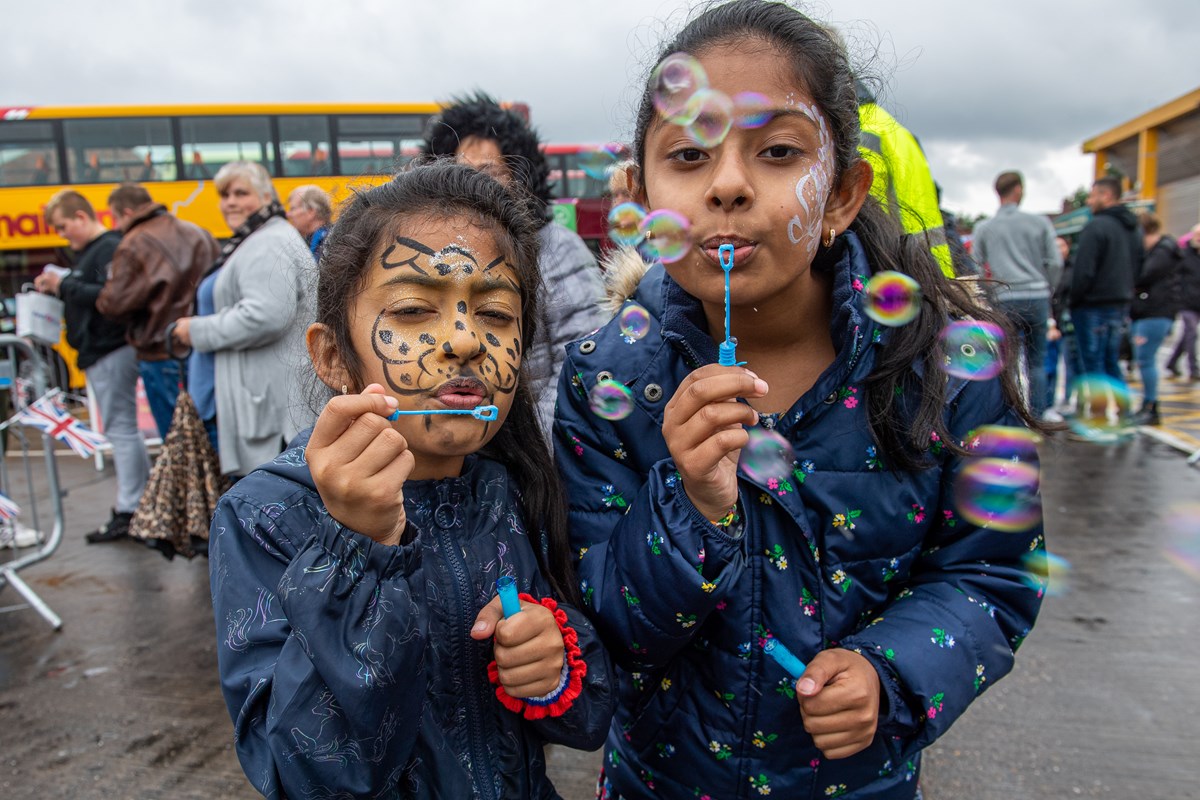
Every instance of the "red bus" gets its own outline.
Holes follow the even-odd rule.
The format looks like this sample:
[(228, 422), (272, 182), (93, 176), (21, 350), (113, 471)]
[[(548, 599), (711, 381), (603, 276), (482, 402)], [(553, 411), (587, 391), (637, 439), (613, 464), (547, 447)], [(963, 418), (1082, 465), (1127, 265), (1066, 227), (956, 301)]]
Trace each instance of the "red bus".
[(612, 153), (611, 146), (552, 143), (542, 147), (550, 169), (549, 178), (554, 199), (556, 219), (576, 231), (597, 256), (613, 246), (608, 234), (607, 216), (611, 201), (607, 178), (596, 178), (596, 154), (604, 152)]

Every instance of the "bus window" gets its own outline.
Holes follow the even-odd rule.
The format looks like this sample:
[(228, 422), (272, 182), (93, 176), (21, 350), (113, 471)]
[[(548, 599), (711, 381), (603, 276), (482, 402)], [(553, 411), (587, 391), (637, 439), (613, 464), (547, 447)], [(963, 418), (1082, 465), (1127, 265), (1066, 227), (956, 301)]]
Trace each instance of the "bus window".
[(347, 175), (382, 174), (392, 174), (416, 155), (423, 141), (423, 132), (426, 116), (413, 114), (389, 116), (346, 116), (338, 118), (337, 146), (341, 173)]
[(286, 177), (296, 177), (330, 175), (332, 171), (329, 159), (330, 147), (329, 122), (327, 116), (282, 116), (278, 119), (282, 165), (282, 174)]
[(133, 182), (174, 180), (176, 175), (174, 147), (169, 120), (165, 118), (142, 118), (138, 119), (94, 119), (66, 120), (63, 124), (70, 177), (73, 183)]
[(184, 163), (184, 179), (199, 180), (211, 179), (225, 163), (241, 160), (261, 163), (271, 175), (275, 174), (273, 149), (268, 119), (264, 116), (230, 116), (226, 117), (185, 117), (180, 120)]
[(52, 123), (36, 121), (0, 121), (0, 186), (45, 185), (60, 183), (60, 172)]

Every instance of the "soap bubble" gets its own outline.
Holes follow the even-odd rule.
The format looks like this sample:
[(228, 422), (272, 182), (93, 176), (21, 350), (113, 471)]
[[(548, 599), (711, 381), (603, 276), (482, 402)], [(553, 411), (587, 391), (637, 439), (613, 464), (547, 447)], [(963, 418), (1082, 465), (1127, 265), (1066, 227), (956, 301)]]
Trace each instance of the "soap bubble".
[(772, 430), (755, 427), (749, 430), (749, 442), (742, 448), (739, 460), (739, 468), (753, 480), (764, 483), (771, 479), (781, 479), (790, 475), (795, 456), (789, 441), (780, 434)]
[(1185, 503), (1169, 508), (1165, 522), (1166, 528), (1170, 535), (1170, 540), (1165, 550), (1167, 557), (1192, 577), (1200, 580), (1200, 503)]
[(961, 469), (955, 488), (955, 500), (962, 517), (979, 526), (1001, 531), (1012, 532), (1026, 530), (1036, 525), (1041, 520), (1041, 503), (1037, 494), (1039, 483), (1039, 470), (1035, 465), (996, 458), (970, 459)]
[(773, 117), (770, 100), (763, 94), (756, 92), (741, 92), (733, 96), (734, 118), (734, 126), (745, 129), (752, 129), (761, 127), (767, 124)]
[(615, 165), (621, 160), (624, 155), (623, 147), (616, 144), (610, 144), (600, 148), (580, 153), (580, 166), (587, 175), (597, 180), (606, 181)]
[(919, 283), (909, 275), (893, 271), (883, 271), (871, 276), (865, 288), (867, 303), (865, 312), (870, 318), (883, 325), (894, 327), (906, 324), (917, 317), (921, 309), (922, 292)]
[(636, 303), (631, 303), (622, 310), (618, 318), (621, 332), (625, 341), (632, 344), (633, 342), (641, 339), (648, 333), (650, 325), (650, 314), (644, 307)]
[(1003, 367), (1001, 351), (1004, 338), (1003, 330), (993, 323), (970, 320), (961, 320), (950, 323), (939, 335), (945, 349), (942, 367), (950, 375), (970, 380), (985, 380), (997, 376)]
[(616, 205), (612, 208), (608, 215), (609, 234), (611, 239), (618, 244), (630, 246), (635, 246), (642, 238), (641, 224), (646, 216), (646, 211), (638, 203), (627, 202)]
[(715, 147), (725, 139), (733, 125), (734, 111), (733, 101), (722, 92), (709, 89), (704, 89), (696, 92), (688, 102), (686, 116), (692, 120), (683, 127), (688, 136), (698, 144), (705, 147)]
[(653, 88), (653, 101), (656, 108), (667, 121), (677, 124), (686, 125), (691, 123), (696, 117), (687, 115), (700, 110), (689, 107), (689, 102), (696, 92), (708, 88), (709, 84), (705, 70), (695, 58), (685, 53), (679, 52), (670, 55), (656, 67), (651, 78)]
[(1130, 417), (1132, 402), (1129, 390), (1122, 382), (1107, 375), (1089, 374), (1080, 377), (1072, 383), (1071, 390), (1075, 396), (1076, 413), (1068, 418), (1068, 424), (1074, 432), (1090, 440), (1100, 442), (1119, 442), (1119, 434), (1131, 429)]
[(657, 259), (665, 263), (672, 263), (683, 258), (691, 248), (690, 222), (685, 216), (668, 209), (659, 209), (649, 213), (642, 222), (641, 230), (646, 239), (641, 246), (643, 253), (649, 257)]
[(1025, 461), (1037, 461), (1037, 447), (1042, 438), (1032, 431), (1025, 428), (994, 425), (984, 425), (976, 429), (967, 444), (976, 456), (1001, 459)]
[(1064, 594), (1069, 587), (1068, 582), (1071, 565), (1066, 559), (1044, 550), (1036, 550), (1028, 553), (1022, 558), (1022, 565), (1026, 572), (1024, 581), (1028, 587), (1044, 592), (1045, 596), (1056, 596)]
[(607, 420), (619, 420), (628, 417), (634, 408), (634, 402), (631, 390), (623, 384), (614, 380), (601, 380), (595, 384), (589, 394), (589, 406), (592, 412), (597, 416)]

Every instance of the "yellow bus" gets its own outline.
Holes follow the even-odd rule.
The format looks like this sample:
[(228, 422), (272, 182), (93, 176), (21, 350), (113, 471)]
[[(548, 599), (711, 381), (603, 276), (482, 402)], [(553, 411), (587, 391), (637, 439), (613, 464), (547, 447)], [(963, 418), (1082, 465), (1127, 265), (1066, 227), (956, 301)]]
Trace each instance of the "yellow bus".
[[(112, 227), (106, 198), (119, 182), (137, 181), (179, 218), (194, 222), (221, 239), (231, 235), (218, 210), (218, 197), (210, 181), (223, 164), (236, 159), (261, 162), (273, 177), (277, 192), (284, 201), (294, 187), (313, 182), (329, 192), (336, 205), (354, 184), (381, 182), (418, 151), (431, 117), (441, 109), (437, 103), (382, 104), (251, 104), (0, 107), (0, 300), (10, 299), (48, 263), (71, 264), (67, 244), (44, 223), (44, 205), (54, 193), (69, 186), (87, 197), (106, 226)], [(83, 378), (74, 367), (74, 355), (63, 341), (56, 349), (64, 358), (57, 371), (67, 373), (60, 385), (83, 386)]]

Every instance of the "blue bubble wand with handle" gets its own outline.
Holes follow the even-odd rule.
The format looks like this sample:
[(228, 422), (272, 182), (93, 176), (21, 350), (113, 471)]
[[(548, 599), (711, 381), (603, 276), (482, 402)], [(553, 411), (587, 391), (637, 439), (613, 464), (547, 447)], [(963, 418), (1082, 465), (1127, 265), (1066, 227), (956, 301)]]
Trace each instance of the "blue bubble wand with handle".
[(807, 666), (802, 662), (784, 645), (775, 638), (769, 638), (762, 645), (763, 650), (769, 655), (795, 680), (799, 680)]
[(734, 247), (730, 244), (723, 244), (718, 247), (719, 263), (724, 272), (725, 312), (725, 339), (719, 346), (719, 354), (718, 363), (723, 366), (738, 366), (743, 365), (747, 362), (738, 362), (736, 355), (736, 341), (730, 335), (731, 322), (730, 273), (734, 265)]
[(516, 581), (512, 576), (503, 576), (496, 580), (496, 586), (501, 602), (503, 614), (505, 619), (512, 617), (515, 613), (520, 613), (521, 609)]
[(438, 414), (461, 415), (469, 415), (475, 419), (485, 421), (495, 421), (498, 417), (498, 407), (493, 405), (485, 405), (470, 409), (420, 410), (395, 410), (386, 417), (390, 421), (397, 421), (400, 416), (415, 415), (433, 415)]

